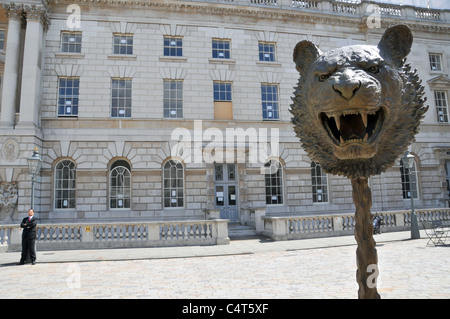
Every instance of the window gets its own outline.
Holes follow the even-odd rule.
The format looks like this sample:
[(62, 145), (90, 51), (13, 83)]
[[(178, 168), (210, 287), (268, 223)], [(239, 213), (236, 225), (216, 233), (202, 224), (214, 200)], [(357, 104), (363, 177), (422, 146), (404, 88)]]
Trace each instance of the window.
[(112, 97), (111, 113), (111, 117), (131, 117), (132, 97), (132, 83), (131, 79), (112, 79), (112, 89), (111, 93)]
[(280, 162), (276, 160), (271, 160), (265, 164), (266, 171), (265, 174), (266, 203), (266, 204), (270, 205), (275, 204), (283, 204), (283, 180), (282, 167)]
[(114, 34), (113, 37), (113, 54), (132, 55), (133, 53), (133, 35), (125, 34)]
[(110, 208), (112, 209), (131, 208), (131, 169), (127, 161), (122, 160), (118, 160), (111, 165), (110, 176), (110, 186), (109, 198)]
[(59, 85), (58, 108), (58, 116), (78, 116), (79, 96), (79, 82), (80, 84), (79, 78), (71, 77), (60, 77), (59, 80)]
[(271, 43), (260, 42), (259, 45), (259, 61), (272, 62), (276, 61), (275, 60), (275, 44)]
[(171, 56), (180, 57), (183, 55), (182, 48), (182, 38), (180, 37), (173, 37), (165, 36), (164, 39), (164, 56)]
[(54, 209), (68, 209), (75, 208), (76, 200), (76, 171), (74, 162), (67, 160), (63, 160), (58, 162), (55, 168), (54, 183)]
[(164, 80), (164, 90), (163, 105), (164, 109), (163, 112), (165, 118), (183, 118), (183, 81), (177, 80)]
[(226, 59), (230, 59), (230, 40), (214, 39), (212, 41), (212, 56), (213, 58)]
[(279, 119), (278, 102), (278, 86), (270, 84), (262, 84), (261, 87), (262, 106), (262, 110), (263, 120), (275, 120)]
[(0, 30), (0, 50), (4, 50), (5, 38), (5, 30)]
[(81, 49), (82, 35), (80, 32), (62, 32), (61, 47), (61, 52), (70, 53), (81, 53)]
[(448, 105), (446, 92), (444, 91), (435, 91), (435, 102), (437, 114), (437, 121), (440, 123), (448, 123), (448, 111), (447, 107)]
[(231, 88), (231, 82), (224, 82), (214, 81), (213, 87), (214, 91), (214, 101), (217, 102), (221, 101), (225, 101), (229, 102), (232, 101)]
[(215, 119), (220, 120), (229, 120), (233, 119), (232, 96), (232, 83), (228, 82), (214, 81), (213, 85), (214, 107), (214, 113)]
[(174, 160), (169, 160), (164, 164), (163, 171), (163, 181), (164, 185), (163, 193), (164, 199), (163, 197), (164, 208), (177, 207), (184, 207), (184, 171), (183, 166), (180, 161)]
[(319, 163), (312, 162), (311, 165), (312, 192), (313, 198), (313, 202), (318, 203), (324, 202), (328, 202), (328, 179), (326, 175), (321, 167)]
[(447, 192), (448, 206), (446, 207), (450, 207), (450, 160), (446, 160), (445, 163), (446, 180)]
[(400, 166), (401, 164), (400, 170), (401, 176), (402, 188), (403, 198), (406, 199), (411, 198), (411, 191), (412, 193), (413, 198), (418, 198), (417, 181), (417, 176), (416, 165), (414, 161), (413, 166), (412, 168), (405, 167), (402, 160), (400, 160)]
[(441, 60), (441, 54), (429, 54), (430, 69), (433, 71), (442, 71)]

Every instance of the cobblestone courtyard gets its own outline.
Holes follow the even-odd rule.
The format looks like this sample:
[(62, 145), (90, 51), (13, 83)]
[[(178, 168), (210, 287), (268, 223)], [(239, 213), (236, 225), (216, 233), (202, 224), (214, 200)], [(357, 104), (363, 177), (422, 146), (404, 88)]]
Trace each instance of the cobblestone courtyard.
[[(19, 266), (12, 264), (4, 264), (0, 269), (0, 298), (197, 298), (211, 299), (246, 298), (336, 298), (353, 299), (357, 297), (355, 244), (346, 246), (278, 251), (274, 250), (219, 256), (203, 256), (183, 258), (163, 258), (131, 260), (110, 260), (91, 262), (41, 262), (34, 266), (29, 265)], [(379, 263), (378, 291), (383, 299), (410, 298), (450, 298), (450, 247), (426, 247), (427, 238), (416, 240), (406, 240), (377, 243)], [(33, 285), (18, 284), (24, 277)], [(46, 252), (40, 252), (41, 256), (45, 256)]]

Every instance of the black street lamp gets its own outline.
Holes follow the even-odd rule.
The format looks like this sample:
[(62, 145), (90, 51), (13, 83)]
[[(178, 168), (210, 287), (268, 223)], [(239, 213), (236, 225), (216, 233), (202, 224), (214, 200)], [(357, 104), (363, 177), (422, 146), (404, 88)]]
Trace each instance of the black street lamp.
[(38, 151), (38, 148), (36, 147), (31, 157), (27, 158), (28, 164), (29, 175), (30, 175), (32, 180), (31, 197), (31, 209), (35, 210), (34, 209), (34, 184), (39, 173), (41, 169), (42, 164), (42, 160), (41, 156)]
[(414, 205), (413, 194), (411, 186), (411, 170), (414, 164), (414, 156), (408, 151), (407, 150), (402, 158), (403, 164), (405, 169), (408, 169), (409, 178), (410, 184), (410, 188), (411, 208), (412, 212), (411, 213), (411, 239), (419, 239), (420, 237), (419, 229), (418, 225), (417, 216), (415, 212)]

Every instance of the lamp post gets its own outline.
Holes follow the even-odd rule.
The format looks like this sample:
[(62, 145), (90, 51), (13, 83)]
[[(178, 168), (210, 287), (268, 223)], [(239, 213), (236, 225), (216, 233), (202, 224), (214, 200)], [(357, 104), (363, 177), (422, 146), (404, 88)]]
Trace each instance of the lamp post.
[[(411, 187), (410, 187), (411, 209), (412, 210), (411, 215), (411, 239), (419, 239), (420, 237), (419, 229), (418, 224), (417, 217), (415, 212), (414, 205), (413, 193)], [(408, 172), (410, 183), (411, 181), (411, 168), (413, 167), (414, 163), (414, 156), (408, 151), (407, 150), (402, 158), (402, 159), (404, 166), (405, 169), (408, 168)]]
[(34, 209), (34, 184), (36, 180), (36, 178), (40, 171), (42, 164), (42, 160), (41, 156), (38, 151), (38, 148), (36, 147), (31, 157), (27, 158), (28, 164), (29, 174), (31, 177), (32, 182), (31, 193), (31, 209), (35, 210)]

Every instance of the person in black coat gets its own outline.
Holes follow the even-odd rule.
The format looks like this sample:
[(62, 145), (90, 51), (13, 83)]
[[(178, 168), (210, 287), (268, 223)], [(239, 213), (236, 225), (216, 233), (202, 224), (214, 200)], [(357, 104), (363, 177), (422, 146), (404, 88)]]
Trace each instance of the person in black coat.
[(22, 253), (19, 265), (20, 264), (23, 265), (27, 259), (28, 251), (30, 254), (30, 258), (33, 265), (35, 264), (36, 260), (36, 252), (35, 248), (36, 236), (36, 231), (37, 221), (34, 216), (34, 212), (32, 208), (28, 212), (28, 217), (24, 218), (19, 226), (23, 228), (22, 239)]

